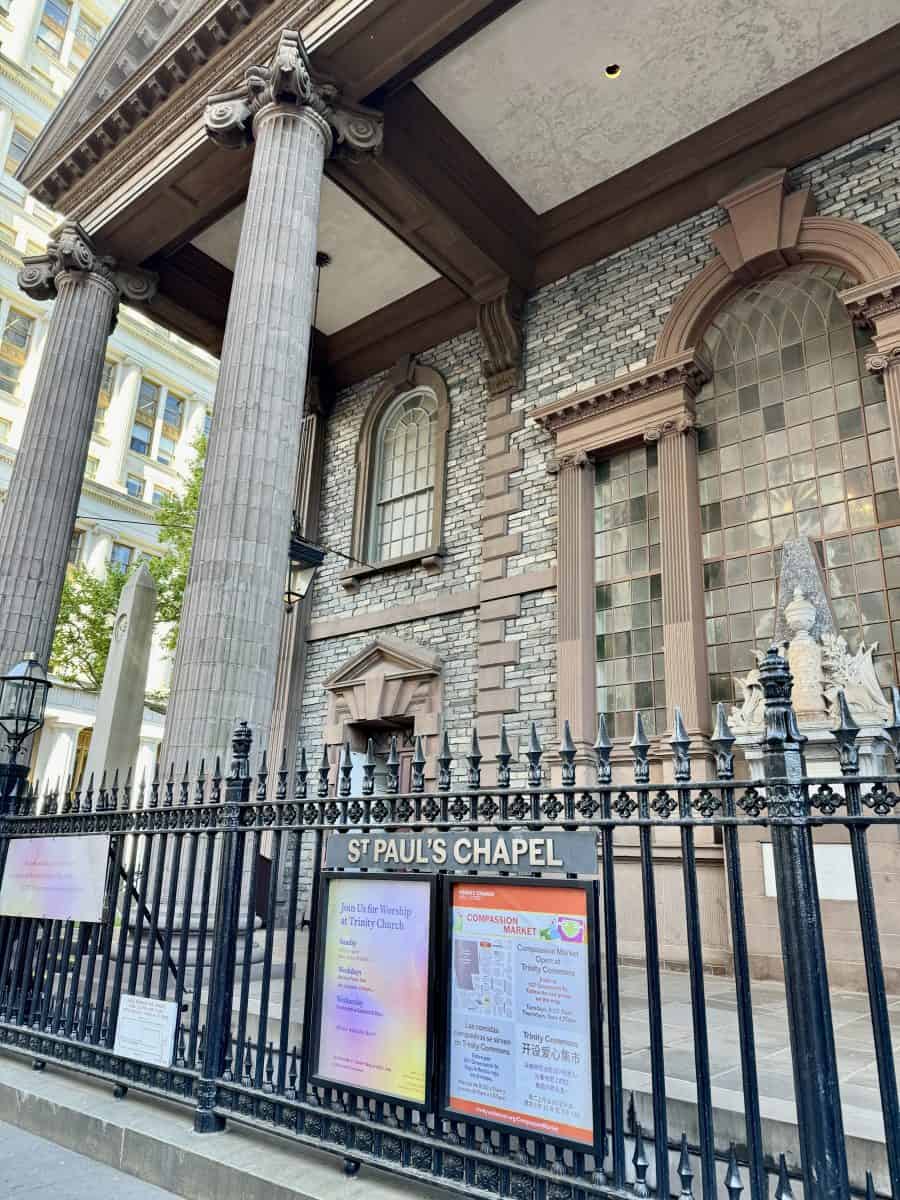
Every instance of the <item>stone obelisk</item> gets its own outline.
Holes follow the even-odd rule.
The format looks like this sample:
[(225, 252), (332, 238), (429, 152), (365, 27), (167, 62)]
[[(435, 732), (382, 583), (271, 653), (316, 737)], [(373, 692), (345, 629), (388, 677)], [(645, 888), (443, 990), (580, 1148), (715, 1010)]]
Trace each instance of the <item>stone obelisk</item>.
[(97, 707), (97, 714), (84, 774), (85, 782), (94, 779), (95, 787), (99, 785), (105, 770), (109, 783), (117, 770), (123, 783), (128, 770), (134, 767), (138, 753), (147, 675), (150, 657), (157, 597), (156, 584), (146, 565), (142, 563), (124, 587), (115, 619), (105, 673)]

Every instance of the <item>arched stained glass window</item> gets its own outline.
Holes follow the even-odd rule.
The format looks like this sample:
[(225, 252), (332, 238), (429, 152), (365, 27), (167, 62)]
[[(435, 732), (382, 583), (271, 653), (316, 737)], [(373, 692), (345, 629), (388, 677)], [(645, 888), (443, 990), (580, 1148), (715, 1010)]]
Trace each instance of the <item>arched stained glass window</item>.
[(419, 552), (429, 547), (432, 540), (435, 480), (437, 399), (430, 389), (420, 388), (397, 397), (385, 410), (376, 433), (375, 467), (369, 517), (369, 555), (372, 562), (383, 562)]
[(744, 289), (714, 320), (704, 340), (715, 374), (698, 398), (700, 492), (711, 700), (737, 700), (735, 678), (755, 666), (753, 651), (773, 636), (781, 545), (791, 536), (810, 536), (823, 568), (836, 622), (853, 651), (861, 640), (879, 642), (875, 663), (883, 685), (896, 681), (900, 640), (900, 502), (883, 386), (865, 370), (864, 358), (871, 345), (863, 332), (854, 328), (837, 293), (855, 282), (835, 267), (802, 265)]

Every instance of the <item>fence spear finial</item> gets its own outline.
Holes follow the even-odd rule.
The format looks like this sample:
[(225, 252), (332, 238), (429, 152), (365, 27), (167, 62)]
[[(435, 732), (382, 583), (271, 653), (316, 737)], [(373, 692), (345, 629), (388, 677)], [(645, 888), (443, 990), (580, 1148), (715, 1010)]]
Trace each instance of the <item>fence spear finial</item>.
[(439, 769), (438, 782), (438, 788), (442, 791), (448, 791), (451, 785), (451, 775), (450, 771), (452, 759), (449, 736), (445, 726), (442, 731), (440, 749), (437, 760)]
[(598, 779), (601, 784), (608, 784), (611, 779), (611, 766), (610, 762), (613, 745), (609, 737), (605, 714), (601, 713), (599, 717), (597, 737), (593, 748), (597, 764)]
[(733, 779), (734, 767), (734, 756), (732, 752), (732, 748), (736, 740), (727, 722), (724, 703), (718, 701), (717, 708), (716, 725), (710, 741), (716, 753), (716, 766), (718, 779)]
[(561, 777), (563, 786), (575, 786), (575, 764), (576, 748), (571, 735), (570, 721), (564, 720), (563, 729), (559, 753), (561, 761)]
[(787, 1169), (785, 1156), (782, 1152), (779, 1159), (779, 1171), (775, 1194), (775, 1200), (794, 1200), (791, 1184)]
[(498, 770), (497, 775), (497, 783), (500, 788), (509, 788), (511, 779), (510, 762), (512, 757), (508, 739), (505, 720), (501, 720), (499, 747), (497, 753)]
[(528, 774), (528, 782), (530, 787), (539, 787), (542, 781), (541, 772), (541, 760), (543, 752), (536, 728), (536, 723), (532, 720), (530, 729), (529, 744), (526, 754), (529, 763)]
[(694, 1173), (692, 1169), (689, 1154), (686, 1133), (682, 1132), (679, 1162), (677, 1171), (681, 1184), (680, 1200), (692, 1200), (693, 1194), (693, 1181)]
[(640, 784), (649, 782), (649, 752), (650, 744), (645, 731), (642, 715), (637, 709), (635, 715), (634, 734), (630, 744), (634, 760), (634, 775), (636, 783)]
[(691, 765), (689, 753), (691, 740), (685, 727), (680, 707), (674, 706), (673, 735), (671, 740), (674, 762), (674, 773), (676, 782), (686, 782), (690, 780), (691, 772)]

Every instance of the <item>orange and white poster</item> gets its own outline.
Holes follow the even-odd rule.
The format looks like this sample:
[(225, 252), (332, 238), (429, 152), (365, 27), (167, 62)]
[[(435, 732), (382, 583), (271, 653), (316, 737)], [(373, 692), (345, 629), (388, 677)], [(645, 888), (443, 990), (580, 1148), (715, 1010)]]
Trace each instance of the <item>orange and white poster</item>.
[(590, 1018), (588, 893), (581, 888), (467, 882), (452, 885), (451, 1002), (448, 1108), (467, 1117), (589, 1146), (594, 1140)]

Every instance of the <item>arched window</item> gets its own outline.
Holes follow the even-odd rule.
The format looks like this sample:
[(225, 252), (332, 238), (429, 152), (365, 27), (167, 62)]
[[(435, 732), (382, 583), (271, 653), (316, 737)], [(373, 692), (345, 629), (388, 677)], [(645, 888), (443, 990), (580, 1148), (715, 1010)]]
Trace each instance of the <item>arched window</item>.
[(878, 378), (867, 373), (863, 360), (870, 344), (865, 334), (854, 327), (837, 293), (855, 283), (837, 267), (801, 265), (743, 289), (713, 321), (703, 341), (715, 374), (698, 398), (700, 492), (711, 700), (736, 701), (734, 677), (754, 667), (753, 648), (764, 645), (774, 632), (776, 591), (782, 545), (789, 536), (811, 537), (823, 569), (836, 623), (853, 651), (861, 640), (879, 642), (875, 663), (882, 684), (895, 682), (900, 641), (900, 503), (884, 390)]
[(435, 488), (437, 399), (429, 388), (417, 388), (396, 397), (385, 409), (378, 426), (375, 441), (375, 466), (369, 511), (368, 550), (370, 560), (376, 564), (426, 550), (431, 545)]
[(418, 562), (429, 572), (440, 571), (443, 557), (442, 534), (450, 405), (446, 384), (438, 371), (405, 358), (395, 366), (370, 402), (363, 417), (356, 449), (357, 474), (351, 550), (355, 563), (341, 575), (342, 585), (353, 591), (361, 578), (384, 569), (407, 567)]

